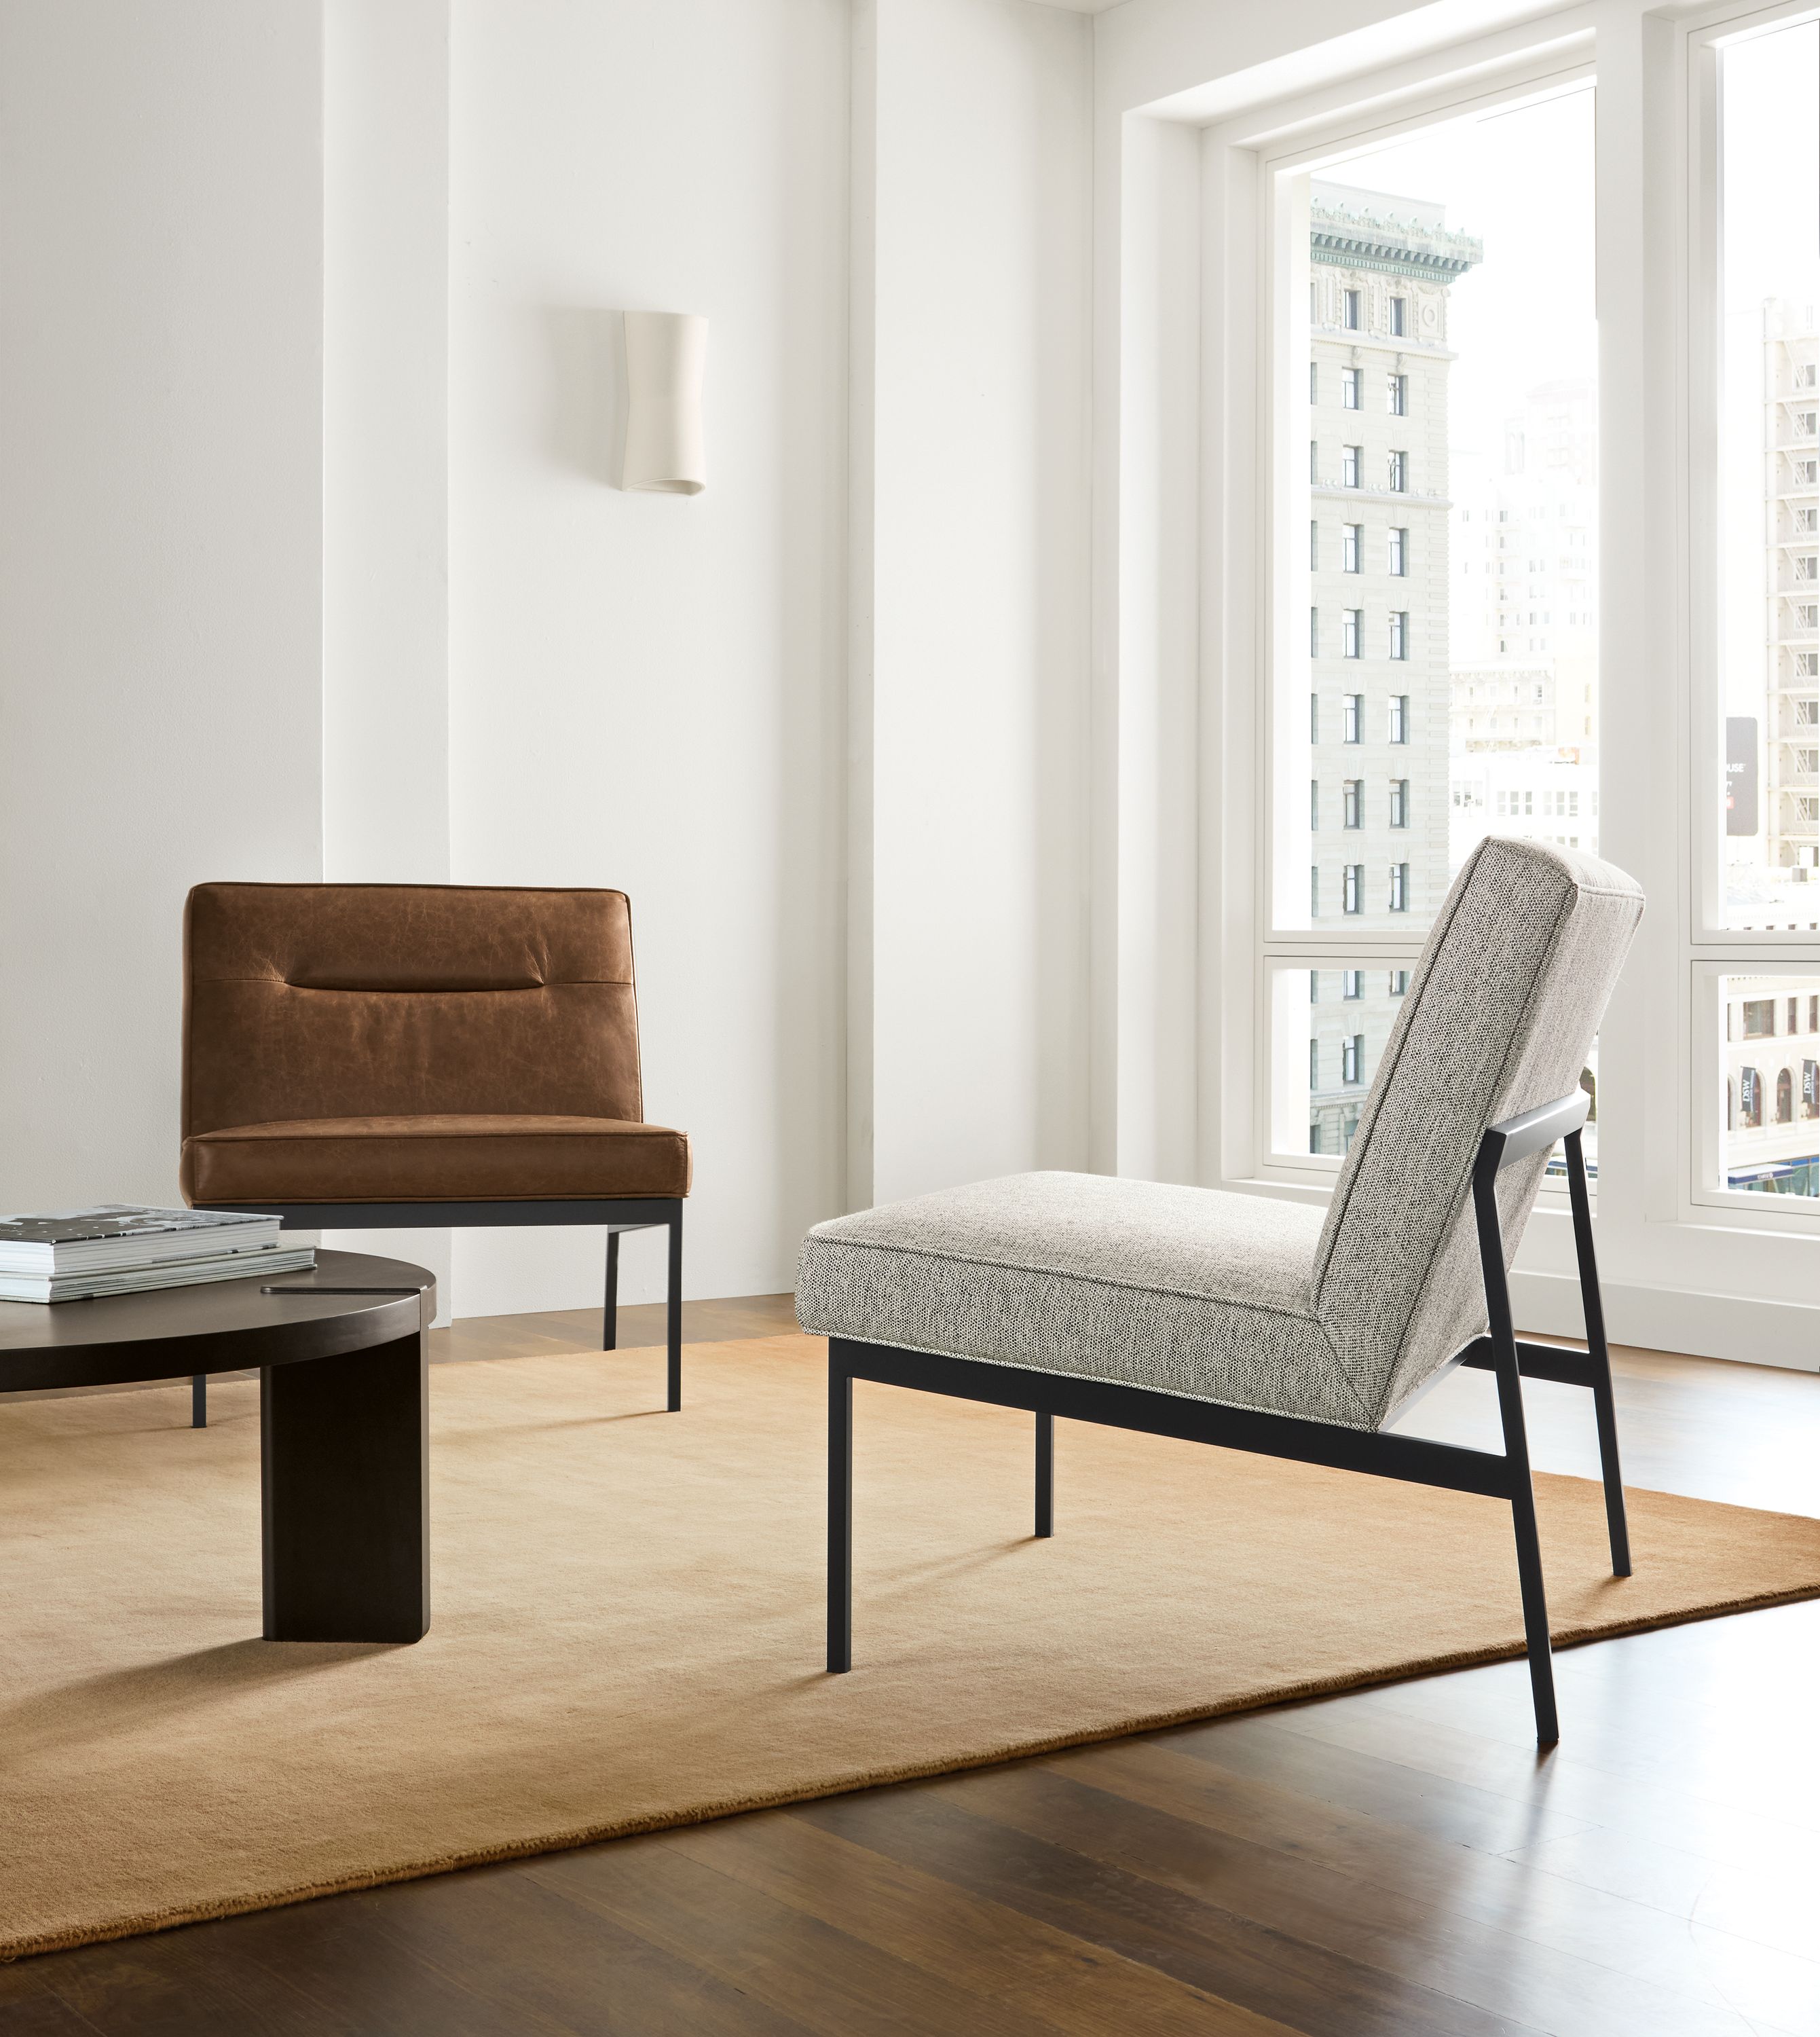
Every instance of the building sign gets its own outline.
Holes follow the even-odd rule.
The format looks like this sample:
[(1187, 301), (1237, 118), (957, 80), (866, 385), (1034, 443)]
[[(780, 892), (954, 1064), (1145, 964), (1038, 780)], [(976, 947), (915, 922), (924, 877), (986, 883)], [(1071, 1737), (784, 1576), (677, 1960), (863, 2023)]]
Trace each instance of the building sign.
[(1727, 836), (1754, 836), (1759, 832), (1758, 719), (1750, 716), (1726, 717), (1725, 832)]
[(1810, 1118), (1820, 1117), (1820, 1062), (1809, 1060), (1803, 1062), (1802, 1078), (1803, 1116)]
[(1761, 1092), (1760, 1075), (1756, 1068), (1746, 1066), (1740, 1071), (1739, 1084), (1740, 1121), (1745, 1127), (1760, 1127), (1761, 1121)]

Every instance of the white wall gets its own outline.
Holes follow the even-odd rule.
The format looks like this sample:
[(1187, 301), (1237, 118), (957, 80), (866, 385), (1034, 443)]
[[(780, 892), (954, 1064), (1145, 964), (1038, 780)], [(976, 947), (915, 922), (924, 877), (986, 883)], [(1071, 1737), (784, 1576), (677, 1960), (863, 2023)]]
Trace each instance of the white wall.
[(320, 875), (321, 183), (319, 10), (313, 0), (163, 0), (154, 8), (104, 0), (0, 0), (0, 1208), (43, 1207), (96, 1198), (174, 1200), (177, 1158), (181, 904), (189, 886), (204, 879), (313, 879)]
[[(802, 1229), (840, 1205), (841, 1164), (840, 725), (844, 657), (848, 18), (845, 0), (458, 0), (453, 11), (451, 203), (451, 870), (455, 881), (618, 886), (632, 899), (648, 1116), (691, 1132), (697, 1155), (686, 1242), (689, 1291), (723, 1294), (787, 1288)], [(706, 493), (694, 499), (624, 493), (617, 487), (622, 401), (619, 312), (627, 308), (692, 311), (709, 317)], [(602, 1244), (591, 1231), (460, 1234), (456, 1305), (463, 1314), (580, 1305), (598, 1296)], [(634, 1301), (659, 1293), (662, 1247), (656, 1236), (628, 1241), (621, 1294)]]
[(870, 595), (869, 747), (862, 763), (870, 835), (855, 860), (855, 882), (869, 885), (870, 988), (855, 1006), (870, 1074), (869, 1175), (852, 1182), (855, 1201), (877, 1200), (1031, 1166), (1082, 1166), (1087, 1162), (1086, 829), (1091, 25), (1085, 17), (1014, 0), (878, 0), (869, 86), (871, 275), (855, 279), (874, 342), (859, 414), (871, 433), (870, 554), (857, 562)]

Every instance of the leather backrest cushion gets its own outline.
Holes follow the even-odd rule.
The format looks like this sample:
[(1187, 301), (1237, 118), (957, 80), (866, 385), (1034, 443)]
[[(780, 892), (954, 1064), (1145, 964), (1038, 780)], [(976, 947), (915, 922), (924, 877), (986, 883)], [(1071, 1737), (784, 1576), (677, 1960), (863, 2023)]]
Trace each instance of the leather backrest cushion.
[(617, 891), (444, 886), (210, 883), (191, 892), (185, 921), (183, 1136), (231, 1125), (325, 1117), (459, 1113), (585, 1115), (637, 1121), (643, 1117), (629, 901)]

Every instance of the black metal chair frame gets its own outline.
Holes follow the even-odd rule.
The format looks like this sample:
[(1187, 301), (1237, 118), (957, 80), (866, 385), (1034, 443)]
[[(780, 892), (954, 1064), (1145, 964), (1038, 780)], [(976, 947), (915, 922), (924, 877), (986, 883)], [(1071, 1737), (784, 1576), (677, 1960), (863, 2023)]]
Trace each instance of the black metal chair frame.
[[(829, 1341), (828, 1670), (836, 1674), (851, 1669), (852, 1381), (862, 1379), (1033, 1412), (1036, 1417), (1035, 1535), (1053, 1534), (1054, 1419), (1058, 1416), (1508, 1499), (1512, 1507), (1528, 1662), (1539, 1742), (1550, 1745), (1559, 1738), (1549, 1627), (1521, 1391), (1524, 1376), (1584, 1386), (1593, 1393), (1613, 1574), (1631, 1574), (1609, 1359), (1594, 1247), (1581, 1135), (1591, 1098), (1580, 1091), (1490, 1127), (1481, 1141), (1471, 1182), (1490, 1328), (1396, 1410), (1402, 1414), (1456, 1365), (1495, 1374), (1505, 1449), (1501, 1453), (1191, 1399), (1170, 1393), (835, 1337)], [(1494, 1188), (1501, 1170), (1564, 1140), (1588, 1351), (1531, 1343), (1515, 1338)]]
[[(666, 1411), (678, 1412), (682, 1404), (682, 1197), (381, 1204), (198, 1204), (195, 1207), (278, 1216), (282, 1229), (424, 1229), (578, 1225), (604, 1227), (607, 1232), (602, 1350), (616, 1349), (620, 1237), (623, 1232), (666, 1227), (669, 1232), (666, 1302)], [(192, 1427), (206, 1427), (206, 1376), (192, 1377)]]

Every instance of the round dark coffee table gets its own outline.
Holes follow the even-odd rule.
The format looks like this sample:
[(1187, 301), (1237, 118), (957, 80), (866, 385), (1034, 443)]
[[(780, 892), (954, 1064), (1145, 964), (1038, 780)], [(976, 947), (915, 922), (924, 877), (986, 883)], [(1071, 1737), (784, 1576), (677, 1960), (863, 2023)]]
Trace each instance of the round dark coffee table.
[(267, 1640), (416, 1642), (429, 1626), (427, 1485), (427, 1330), (435, 1310), (434, 1276), (417, 1265), (366, 1255), (320, 1250), (313, 1271), (216, 1282), (45, 1306), (0, 1302), (0, 1393), (179, 1378), (257, 1367), (260, 1370), (264, 1633)]

